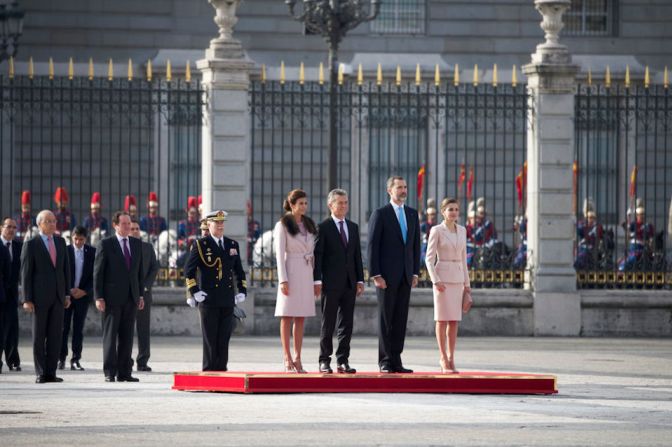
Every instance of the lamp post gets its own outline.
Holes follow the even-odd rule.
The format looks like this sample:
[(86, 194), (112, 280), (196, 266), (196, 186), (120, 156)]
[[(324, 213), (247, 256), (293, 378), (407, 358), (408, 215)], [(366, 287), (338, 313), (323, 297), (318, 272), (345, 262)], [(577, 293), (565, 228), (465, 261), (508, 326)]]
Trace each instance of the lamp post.
[(18, 1), (14, 0), (0, 0), (0, 37), (1, 41), (0, 54), (0, 62), (16, 55), (18, 47), (18, 40), (22, 33), (23, 29), (23, 20), (25, 13), (18, 5)]
[(301, 13), (295, 13), (297, 0), (286, 0), (291, 16), (296, 20), (304, 23), (305, 28), (311, 32), (322, 35), (329, 46), (329, 71), (330, 75), (329, 96), (329, 146), (328, 169), (328, 186), (330, 190), (337, 187), (337, 123), (336, 116), (338, 65), (338, 48), (341, 41), (349, 30), (354, 29), (362, 23), (374, 20), (377, 16), (380, 9), (381, 0), (371, 0), (368, 11), (361, 0), (303, 0)]

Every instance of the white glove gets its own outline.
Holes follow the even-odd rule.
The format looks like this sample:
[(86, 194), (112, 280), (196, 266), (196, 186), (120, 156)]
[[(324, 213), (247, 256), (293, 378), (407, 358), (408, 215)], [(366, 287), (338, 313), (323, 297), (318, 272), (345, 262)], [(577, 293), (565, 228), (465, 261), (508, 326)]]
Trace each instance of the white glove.
[(239, 304), (245, 301), (246, 297), (246, 295), (242, 293), (238, 293), (234, 298), (235, 300), (235, 304)]
[(202, 291), (197, 291), (193, 296), (196, 302), (200, 303), (204, 301), (206, 299), (207, 295), (206, 293)]
[(196, 302), (193, 297), (192, 299), (191, 297), (187, 299), (187, 304), (192, 308), (196, 307)]

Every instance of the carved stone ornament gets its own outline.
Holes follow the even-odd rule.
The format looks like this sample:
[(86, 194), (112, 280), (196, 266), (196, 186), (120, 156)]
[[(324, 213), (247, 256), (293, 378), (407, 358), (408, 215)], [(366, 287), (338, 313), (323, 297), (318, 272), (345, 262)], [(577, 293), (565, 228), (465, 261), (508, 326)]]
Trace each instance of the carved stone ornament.
[(240, 42), (233, 37), (233, 30), (238, 20), (236, 12), (241, 0), (208, 0), (211, 5), (215, 8), (216, 14), (213, 20), (219, 28), (219, 37), (211, 40), (210, 47), (206, 52), (206, 58), (238, 58), (242, 56), (242, 47)]
[(535, 7), (543, 17), (543, 19), (540, 25), (545, 33), (546, 42), (538, 45), (536, 53), (531, 56), (534, 63), (568, 63), (571, 61), (567, 47), (559, 43), (559, 34), (564, 26), (562, 19), (563, 14), (571, 5), (571, 0), (535, 0)]

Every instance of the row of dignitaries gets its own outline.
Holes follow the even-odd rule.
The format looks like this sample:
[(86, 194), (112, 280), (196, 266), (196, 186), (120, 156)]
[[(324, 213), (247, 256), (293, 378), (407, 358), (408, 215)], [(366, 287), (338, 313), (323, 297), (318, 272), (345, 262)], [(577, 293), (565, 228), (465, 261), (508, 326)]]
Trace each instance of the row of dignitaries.
[[(3, 366), (2, 358), (3, 352), (5, 361), (9, 370), (21, 371), (18, 343), (19, 324), (18, 319), (19, 287), (22, 241), (16, 238), (17, 222), (13, 219), (8, 217), (3, 220), (0, 235), (1, 246), (0, 251), (1, 276), (0, 299), (0, 374)], [(11, 266), (10, 271), (7, 277), (3, 266), (8, 262)]]

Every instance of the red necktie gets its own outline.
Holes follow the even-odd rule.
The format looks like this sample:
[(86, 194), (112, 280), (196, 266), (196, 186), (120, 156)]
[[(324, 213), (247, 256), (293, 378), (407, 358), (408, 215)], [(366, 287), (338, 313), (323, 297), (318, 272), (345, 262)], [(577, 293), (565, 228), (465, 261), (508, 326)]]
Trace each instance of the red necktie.
[(57, 254), (55, 246), (53, 240), (52, 236), (48, 237), (48, 250), (53, 264), (55, 268), (56, 266)]

